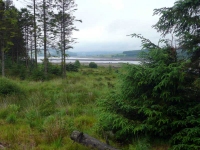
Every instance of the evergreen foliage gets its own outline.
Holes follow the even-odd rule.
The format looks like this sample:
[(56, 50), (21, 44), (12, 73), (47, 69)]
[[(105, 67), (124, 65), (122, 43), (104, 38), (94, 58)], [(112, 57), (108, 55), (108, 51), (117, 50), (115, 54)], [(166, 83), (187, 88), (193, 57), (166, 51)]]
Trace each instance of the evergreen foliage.
[(38, 67), (33, 69), (30, 77), (32, 79), (30, 80), (40, 81), (44, 81), (46, 79), (42, 68), (40, 67), (42, 66), (38, 66)]
[(66, 69), (67, 71), (78, 72), (78, 66), (77, 65), (72, 63), (68, 63), (67, 65), (66, 63)]
[[(33, 0), (33, 8), (30, 3), (26, 8), (22, 8), (18, 10), (14, 7), (11, 1), (4, 1), (0, 0), (0, 47), (1, 73), (3, 77), (11, 69), (6, 67), (7, 65), (8, 59), (12, 61), (12, 65), (18, 64), (19, 62), (22, 67), (21, 61), (24, 61), (23, 66), (24, 73), (21, 73), (20, 78), (24, 80), (26, 74), (33, 65), (37, 68), (37, 56), (38, 48), (43, 46), (44, 56), (43, 70), (46, 79), (55, 74), (60, 75), (59, 67), (47, 66), (49, 65), (47, 52), (49, 48), (56, 48), (56, 43), (58, 42), (59, 48), (62, 52), (62, 73), (63, 77), (66, 77), (66, 72), (65, 59), (68, 55), (64, 52), (73, 47), (68, 44), (75, 42), (75, 38), (72, 38), (72, 32), (77, 30), (74, 24), (74, 21), (82, 21), (76, 19), (72, 12), (76, 10), (77, 5), (74, 0), (54, 1), (54, 2), (47, 0), (39, 1)], [(16, 71), (11, 71), (11, 74), (18, 70), (14, 69)], [(35, 56), (34, 61), (29, 61), (34, 59)], [(51, 70), (47, 69), (51, 68)], [(17, 68), (18, 66), (14, 67)], [(40, 68), (37, 69), (40, 70)]]
[(74, 64), (76, 66), (79, 68), (81, 67), (81, 64), (79, 60), (76, 60)]
[(133, 34), (132, 36), (135, 36), (141, 38), (143, 42), (143, 47), (149, 49), (149, 52), (142, 52), (140, 56), (144, 59), (142, 65), (125, 65), (123, 72), (119, 77), (120, 85), (117, 90), (109, 95), (107, 99), (99, 100), (98, 103), (101, 112), (100, 119), (100, 126), (104, 128), (104, 130), (112, 131), (118, 140), (125, 142), (129, 142), (138, 137), (148, 136), (154, 138), (159, 138), (164, 140), (170, 140), (171, 148), (174, 149), (199, 149), (199, 139), (200, 122), (199, 124), (200, 97), (199, 88), (192, 86), (196, 81), (197, 76), (194, 76), (187, 72), (187, 62), (177, 61), (175, 52), (174, 54), (174, 48), (169, 46), (169, 44), (161, 48), (152, 43), (151, 41), (144, 38), (142, 36)]
[[(123, 72), (119, 77), (120, 81), (120, 85), (117, 90), (105, 99), (98, 102), (101, 114), (100, 117), (100, 126), (109, 131), (115, 133), (117, 139), (120, 140), (129, 142), (137, 137), (147, 137), (163, 139), (170, 141), (171, 149), (185, 150), (192, 149), (200, 150), (200, 121), (199, 111), (200, 109), (199, 75), (200, 43), (199, 39), (200, 35), (199, 16), (199, 8), (200, 4), (198, 0), (178, 0), (173, 7), (157, 9), (154, 10), (154, 15), (161, 15), (160, 19), (153, 27), (155, 28), (165, 36), (170, 33), (178, 39), (178, 46), (173, 44), (173, 40), (160, 39), (159, 43), (165, 43), (165, 47), (160, 47), (140, 35), (134, 34), (130, 36), (142, 39), (142, 49), (148, 49), (148, 52), (142, 52), (140, 57), (144, 60), (141, 65), (126, 65)], [(187, 61), (183, 60), (177, 58), (177, 49), (182, 49), (188, 53)]]
[(75, 16), (71, 13), (77, 10), (76, 7), (78, 6), (76, 5), (75, 0), (57, 0), (55, 5), (57, 8), (58, 12), (55, 16), (53, 20), (54, 27), (55, 27), (54, 31), (54, 35), (58, 36), (57, 48), (61, 53), (61, 62), (63, 78), (66, 78), (66, 56), (67, 58), (68, 54), (66, 54), (66, 51), (72, 48), (74, 47), (70, 44), (74, 43), (76, 38), (72, 38), (72, 33), (73, 31), (77, 31), (79, 30), (75, 27), (74, 22), (77, 21), (82, 22), (81, 20), (77, 20)]
[(94, 62), (90, 62), (89, 65), (90, 68), (97, 68), (97, 64)]
[(167, 8), (166, 7), (154, 10), (154, 15), (160, 15), (159, 21), (153, 26), (157, 31), (162, 33), (164, 36), (170, 33), (175, 35), (179, 44), (179, 48), (183, 49), (189, 53), (191, 54), (191, 59), (193, 63), (190, 63), (191, 67), (196, 68), (199, 66), (200, 50), (200, 44), (199, 46), (200, 40), (200, 23), (199, 25), (200, 17), (200, 13), (199, 15), (200, 7), (200, 1), (198, 0), (177, 0), (174, 4), (174, 6)]

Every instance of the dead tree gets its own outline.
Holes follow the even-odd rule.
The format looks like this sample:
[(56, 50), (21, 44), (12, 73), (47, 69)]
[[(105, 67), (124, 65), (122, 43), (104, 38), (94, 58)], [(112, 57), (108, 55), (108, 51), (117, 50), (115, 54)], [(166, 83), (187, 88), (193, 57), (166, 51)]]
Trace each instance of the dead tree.
[(111, 147), (111, 146), (101, 142), (98, 140), (88, 135), (83, 133), (84, 132), (74, 131), (73, 131), (71, 135), (71, 139), (74, 140), (74, 141), (84, 145), (91, 148), (91, 149), (106, 150), (118, 150), (118, 149)]

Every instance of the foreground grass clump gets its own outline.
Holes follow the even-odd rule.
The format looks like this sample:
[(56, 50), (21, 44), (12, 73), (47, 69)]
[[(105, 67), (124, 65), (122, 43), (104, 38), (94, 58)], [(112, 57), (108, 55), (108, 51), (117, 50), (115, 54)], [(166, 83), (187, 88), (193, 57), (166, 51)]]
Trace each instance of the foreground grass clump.
[[(48, 81), (29, 81), (25, 80), (16, 82), (9, 79), (5, 79), (6, 83), (11, 83), (11, 85), (16, 85), (16, 87), (21, 87), (26, 87), (26, 93), (22, 96), (16, 96), (12, 94), (2, 95), (0, 97), (0, 143), (9, 150), (14, 149), (32, 149), (51, 150), (57, 149), (70, 150), (74, 150), (78, 149), (83, 150), (88, 150), (90, 149), (74, 142), (69, 138), (73, 130), (78, 130), (95, 137), (103, 141), (105, 141), (104, 137), (100, 136), (96, 131), (97, 116), (96, 111), (96, 100), (100, 98), (104, 98), (109, 92), (113, 90), (109, 85), (115, 85), (116, 73), (109, 73), (108, 68), (100, 67), (97, 69), (86, 68), (82, 67), (79, 72), (67, 72), (67, 80), (60, 79), (56, 79)], [(13, 93), (21, 94), (15, 89)], [(19, 88), (19, 92), (23, 90)]]

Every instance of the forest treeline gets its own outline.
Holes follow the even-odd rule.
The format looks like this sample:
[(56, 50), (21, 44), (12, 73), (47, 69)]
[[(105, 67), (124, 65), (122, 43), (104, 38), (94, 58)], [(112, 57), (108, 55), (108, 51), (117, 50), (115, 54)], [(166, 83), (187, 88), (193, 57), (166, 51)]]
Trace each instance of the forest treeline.
[(1, 54), (0, 52), (1, 64), (1, 72), (2, 76), (5, 76), (6, 70), (13, 66), (8, 64), (23, 63), (27, 69), (31, 67), (37, 68), (37, 56), (39, 51), (43, 51), (44, 55), (43, 66), (44, 77), (48, 75), (48, 56), (49, 58), (48, 49), (53, 48), (61, 53), (62, 63), (61, 62), (62, 74), (65, 78), (66, 70), (66, 62), (65, 64), (66, 50), (71, 48), (76, 39), (71, 36), (73, 31), (77, 31), (76, 27), (74, 26), (74, 22), (77, 21), (81, 22), (81, 20), (77, 20), (73, 14), (77, 10), (77, 6), (73, 0), (60, 0), (50, 1), (46, 0), (40, 1), (35, 0), (27, 2), (27, 5), (19, 10), (15, 8), (11, 1), (7, 0), (0, 0), (0, 46)]

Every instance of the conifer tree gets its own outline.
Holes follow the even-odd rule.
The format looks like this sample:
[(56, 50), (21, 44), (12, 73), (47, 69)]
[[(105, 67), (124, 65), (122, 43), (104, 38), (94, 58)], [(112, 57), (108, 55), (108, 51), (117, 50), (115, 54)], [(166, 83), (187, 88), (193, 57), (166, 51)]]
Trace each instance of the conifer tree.
[(24, 36), (25, 44), (26, 51), (25, 53), (26, 63), (27, 68), (28, 66), (29, 55), (30, 45), (30, 39), (32, 35), (31, 33), (33, 29), (33, 17), (29, 11), (25, 8), (22, 8), (20, 12), (20, 23), (22, 31)]
[(38, 47), (37, 49), (38, 44), (37, 40), (38, 40), (37, 32), (39, 32), (38, 29), (37, 23), (38, 9), (37, 10), (38, 6), (38, 1), (36, 0), (32, 0), (32, 1), (31, 5), (27, 5), (31, 12), (32, 12), (33, 18), (33, 32), (34, 42), (34, 46), (35, 54), (34, 52), (35, 58), (35, 66), (37, 66), (37, 57), (38, 49), (37, 51)]
[(52, 6), (52, 1), (50, 0), (44, 0), (38, 4), (39, 12), (38, 17), (40, 18), (38, 19), (39, 29), (40, 27), (43, 33), (41, 34), (42, 40), (43, 49), (44, 55), (44, 73), (47, 78), (47, 74), (48, 70), (47, 71), (48, 65), (48, 57), (47, 53), (48, 49), (51, 45), (53, 43), (52, 39), (53, 39), (52, 25), (51, 22), (53, 14), (54, 14)]
[(55, 27), (56, 27), (55, 34), (57, 34), (57, 36), (61, 36), (59, 38), (58, 45), (61, 52), (61, 56), (62, 74), (63, 78), (67, 77), (66, 76), (66, 50), (73, 48), (70, 44), (70, 43), (74, 42), (74, 40), (71, 36), (73, 31), (75, 30), (77, 31), (76, 27), (74, 26), (74, 22), (76, 21), (80, 21), (81, 23), (81, 20), (76, 20), (74, 15), (73, 17), (73, 13), (76, 9), (77, 5), (76, 5), (74, 0), (58, 0), (56, 1), (56, 5), (58, 12), (59, 13), (55, 15), (55, 21), (54, 19)]
[(0, 23), (0, 38), (1, 58), (2, 76), (5, 76), (5, 52), (6, 52), (13, 46), (12, 39), (15, 35), (16, 34), (15, 29), (17, 22), (17, 13), (12, 5), (11, 1), (6, 1), (4, 2), (0, 1), (0, 8), (1, 6), (0, 13), (1, 18)]
[(157, 31), (162, 33), (163, 36), (168, 35), (166, 34), (173, 33), (177, 37), (179, 44), (179, 48), (184, 50), (188, 52), (187, 53), (191, 54), (191, 58), (192, 62), (191, 67), (195, 69), (200, 69), (200, 23), (199, 25), (200, 19), (200, 12), (199, 14), (200, 8), (200, 1), (198, 0), (177, 0), (174, 4), (174, 6), (166, 8), (166, 7), (154, 10), (154, 15), (160, 15), (159, 21), (153, 26)]
[[(170, 149), (179, 150), (187, 150), (189, 149), (200, 150), (200, 115), (200, 80), (199, 78), (200, 72), (198, 72), (200, 46), (199, 35), (199, 12), (200, 0), (178, 0), (173, 7), (167, 8), (156, 9), (154, 14), (160, 14), (161, 16), (158, 22), (154, 27), (165, 36), (169, 33), (175, 34), (177, 39), (179, 40), (179, 47), (174, 47), (173, 44), (169, 43), (170, 40), (162, 39), (158, 42), (165, 42), (164, 46), (161, 47), (153, 43), (140, 35), (134, 34), (130, 36), (142, 39), (142, 47), (148, 50), (141, 53), (142, 62), (141, 65), (125, 65), (119, 79), (120, 83), (119, 87), (105, 99), (98, 101), (101, 114), (99, 123), (102, 128), (107, 131), (112, 131), (115, 135), (116, 139), (129, 143), (136, 138), (147, 137), (151, 139), (155, 139), (157, 138), (169, 141), (170, 145)], [(187, 55), (186, 59), (180, 59), (177, 52), (180, 48), (192, 55)], [(193, 67), (192, 73), (188, 66)]]

